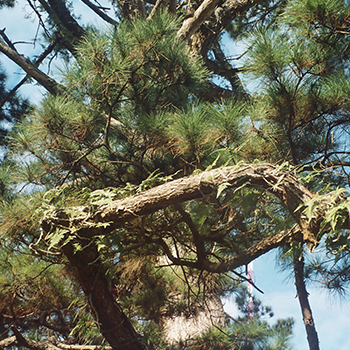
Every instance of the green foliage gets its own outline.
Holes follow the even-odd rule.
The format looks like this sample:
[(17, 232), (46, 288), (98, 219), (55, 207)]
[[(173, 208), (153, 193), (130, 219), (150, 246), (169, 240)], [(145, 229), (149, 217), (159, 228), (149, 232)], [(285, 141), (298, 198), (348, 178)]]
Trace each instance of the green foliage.
[(345, 36), (338, 34), (345, 34), (349, 27), (348, 12), (349, 14), (349, 3), (345, 1), (335, 0), (328, 0), (326, 1), (316, 0), (291, 1), (286, 8), (285, 21), (299, 30), (304, 34), (315, 38), (324, 45), (344, 44)]
[[(71, 67), (66, 77), (68, 85), (82, 93), (87, 93), (94, 107), (98, 109), (108, 106), (115, 107), (123, 101), (133, 100), (137, 113), (153, 113), (159, 109), (185, 106), (189, 92), (194, 93), (199, 87), (207, 73), (198, 59), (190, 55), (185, 47), (185, 43), (176, 38), (176, 29), (178, 22), (167, 13), (158, 13), (152, 21), (137, 20), (121, 24), (117, 31), (113, 29), (110, 33), (92, 31), (77, 50), (82, 54), (76, 65)], [(80, 87), (76, 86), (77, 82), (80, 82)]]
[(14, 7), (15, 3), (15, 1), (13, 0), (1, 0), (0, 3), (0, 9), (4, 7)]
[[(342, 58), (337, 53), (342, 48), (337, 48), (331, 45), (325, 47), (321, 42), (314, 38), (307, 40), (298, 30), (300, 22), (298, 27), (287, 28), (290, 7), (287, 7), (282, 29), (263, 29), (257, 30), (251, 40), (252, 47), (246, 60), (245, 68), (249, 74), (257, 79), (264, 89), (259, 98), (264, 101), (264, 108), (268, 112), (263, 112), (263, 116), (257, 119), (262, 139), (273, 138), (274, 147), (280, 150), (274, 155), (280, 159), (289, 160), (295, 165), (312, 160), (326, 148), (329, 153), (339, 148), (341, 144), (341, 131), (333, 127), (329, 128), (330, 123), (336, 123), (343, 120), (346, 126), (348, 121), (344, 117), (349, 106), (349, 101), (347, 92), (348, 80), (348, 72)], [(298, 4), (296, 7), (305, 20), (304, 12)], [(274, 129), (273, 135), (270, 129)]]
[[(292, 172), (298, 167), (301, 182), (318, 195), (298, 208), (310, 222), (320, 215), (318, 239), (333, 257), (334, 266), (314, 264), (310, 275), (325, 276), (329, 288), (341, 289), (343, 281), (350, 281), (348, 272), (349, 238), (342, 225), (348, 221), (350, 209), (345, 190), (348, 179), (331, 171), (339, 162), (349, 165), (346, 131), (349, 125), (350, 93), (348, 62), (348, 5), (337, 0), (297, 0), (277, 3), (263, 1), (233, 22), (229, 29), (234, 38), (240, 29), (247, 28), (251, 35), (242, 73), (246, 79), (257, 82), (256, 90), (248, 100), (220, 100), (213, 103), (199, 101), (209, 75), (200, 58), (189, 51), (183, 41), (175, 35), (181, 23), (168, 13), (158, 12), (152, 20), (136, 19), (102, 32), (92, 29), (76, 48), (76, 58), (62, 70), (63, 95), (48, 96), (12, 130), (10, 152), (0, 170), (2, 249), (0, 295), (6, 303), (13, 302), (20, 317), (23, 306), (26, 319), (57, 309), (61, 311), (62, 323), (78, 343), (104, 343), (90, 312), (82, 300), (82, 292), (77, 285), (60, 248), (67, 245), (76, 253), (93, 246), (99, 254), (99, 268), (108, 278), (110, 291), (121, 305), (137, 329), (163, 349), (167, 347), (162, 326), (166, 318), (196, 315), (209, 296), (224, 296), (235, 291), (237, 303), (243, 316), (219, 329), (212, 329), (195, 344), (210, 349), (289, 349), (293, 320), (278, 320), (274, 325), (267, 321), (272, 311), (255, 300), (254, 319), (247, 317), (247, 294), (239, 288), (240, 280), (227, 275), (199, 271), (190, 266), (201, 268), (200, 259), (205, 258), (208, 266), (245, 254), (250, 247), (295, 224), (295, 219), (272, 194), (246, 183), (233, 190), (224, 181), (214, 194), (182, 204), (177, 204), (142, 217), (136, 216), (107, 236), (104, 229), (111, 224), (85, 221), (84, 228), (94, 227), (95, 237), (80, 237), (73, 220), (94, 213), (102, 207), (112, 207), (114, 201), (125, 198), (180, 177), (227, 165), (241, 165), (257, 162), (271, 162), (279, 165), (273, 175), (279, 171)], [(39, 222), (53, 213), (61, 215), (72, 226), (51, 228), (45, 237)], [(284, 248), (284, 259), (305, 255), (302, 242), (294, 242)], [(286, 185), (282, 174), (272, 191)], [(184, 266), (173, 266), (166, 254), (177, 263), (181, 259)], [(312, 165), (321, 169), (313, 172)]]
[(236, 40), (245, 39), (250, 36), (252, 32), (256, 29), (257, 24), (258, 24), (267, 28), (270, 27), (277, 28), (276, 21), (283, 12), (285, 7), (288, 2), (286, 1), (275, 1), (265, 0), (261, 1), (242, 13), (230, 23), (226, 29), (231, 38)]
[[(11, 144), (15, 154), (22, 153), (22, 159), (18, 166), (17, 172), (19, 181), (47, 186), (57, 185), (68, 180), (73, 181), (80, 180), (79, 187), (89, 187), (93, 190), (103, 187), (124, 187), (126, 183), (138, 184), (158, 168), (168, 174), (175, 173), (179, 168), (163, 169), (164, 150), (160, 150), (158, 145), (172, 142), (174, 151), (177, 145), (176, 138), (172, 133), (177, 127), (181, 128), (181, 119), (182, 111), (188, 108), (189, 95), (203, 88), (207, 74), (199, 58), (189, 53), (184, 42), (177, 38), (174, 29), (179, 23), (170, 15), (165, 13), (156, 15), (153, 21), (138, 20), (134, 22), (121, 24), (118, 30), (99, 32), (92, 30), (77, 49), (80, 53), (75, 63), (69, 64), (63, 74), (63, 81), (66, 85), (67, 96), (48, 96), (32, 115), (24, 120), (12, 134)], [(193, 146), (192, 137), (189, 133), (189, 141), (193, 147), (203, 147), (199, 138)], [(196, 130), (206, 124), (206, 120), (196, 120)], [(99, 180), (89, 183), (88, 178), (99, 176)], [(147, 170), (143, 169), (141, 164), (145, 164)], [(169, 124), (174, 124), (170, 131)]]
[[(103, 340), (101, 336), (98, 328), (92, 316), (88, 311), (87, 305), (83, 305), (83, 306), (79, 308), (77, 314), (76, 312), (75, 319), (76, 323), (70, 334), (76, 338), (79, 343), (84, 344), (99, 343)], [(75, 304), (71, 304), (70, 308), (71, 307)]]
[[(1, 121), (0, 130), (0, 140), (1, 152), (6, 153), (7, 149), (3, 146), (7, 146), (7, 137), (10, 131), (16, 123), (23, 119), (24, 115), (30, 111), (29, 102), (16, 94), (10, 94), (6, 87), (7, 80), (8, 78), (2, 65), (0, 63), (0, 123)], [(3, 7), (14, 7), (15, 2), (11, 0), (5, 1), (0, 1), (0, 9)]]
[[(79, 294), (77, 286), (69, 278), (69, 273), (61, 266), (46, 262), (35, 257), (26, 249), (19, 251), (12, 252), (2, 243), (0, 257), (0, 307), (3, 313), (14, 316), (18, 321), (17, 326), (21, 326), (25, 329), (31, 329), (38, 321), (39, 316), (44, 314), (47, 319), (48, 324), (56, 324), (58, 327), (63, 325), (57, 319), (66, 318), (67, 323), (72, 322), (76, 308), (68, 309), (72, 297), (82, 298)], [(45, 337), (45, 334), (39, 328), (38, 333), (40, 337)]]

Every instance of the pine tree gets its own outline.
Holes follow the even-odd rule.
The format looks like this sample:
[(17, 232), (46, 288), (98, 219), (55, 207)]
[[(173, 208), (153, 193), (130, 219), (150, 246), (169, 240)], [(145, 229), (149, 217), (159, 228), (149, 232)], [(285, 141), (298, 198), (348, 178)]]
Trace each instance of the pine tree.
[[(243, 278), (239, 268), (268, 251), (280, 247), (293, 263), (298, 296), (303, 310), (310, 349), (319, 349), (317, 336), (307, 298), (304, 260), (316, 247), (333, 252), (338, 268), (316, 265), (312, 272), (328, 278), (330, 287), (337, 287), (346, 274), (348, 207), (346, 194), (348, 157), (346, 146), (349, 102), (347, 59), (347, 5), (340, 1), (303, 0), (275, 3), (218, 4), (214, 1), (177, 8), (172, 1), (164, 5), (139, 2), (117, 2), (116, 12), (126, 20), (115, 21), (99, 8), (87, 1), (89, 7), (112, 25), (107, 31), (81, 27), (62, 0), (42, 1), (36, 11), (50, 15), (45, 23), (46, 38), (55, 43), (55, 51), (69, 58), (59, 83), (21, 57), (10, 44), (0, 41), (0, 49), (47, 89), (48, 95), (11, 132), (7, 163), (3, 163), (1, 172), (6, 192), (1, 208), (2, 258), (0, 267), (3, 271), (1, 305), (2, 322), (7, 344), (31, 347), (55, 343), (51, 336), (66, 342), (110, 346), (114, 349), (141, 349), (172, 346), (166, 334), (167, 322), (171, 317), (188, 318), (205, 313), (208, 305), (227, 293), (238, 292)], [(251, 348), (256, 349), (289, 348), (292, 320), (281, 320), (272, 326), (263, 321), (259, 306), (256, 319), (243, 318), (224, 325), (221, 315), (215, 324), (222, 330), (208, 329), (185, 345), (189, 348)], [(242, 86), (237, 70), (228, 63), (221, 48), (220, 33), (225, 27), (234, 39), (244, 32), (250, 48), (244, 59), (243, 79), (257, 82), (256, 92), (249, 94)], [(229, 88), (215, 85), (211, 79), (214, 74), (226, 79)], [(242, 297), (236, 301), (243, 307)]]

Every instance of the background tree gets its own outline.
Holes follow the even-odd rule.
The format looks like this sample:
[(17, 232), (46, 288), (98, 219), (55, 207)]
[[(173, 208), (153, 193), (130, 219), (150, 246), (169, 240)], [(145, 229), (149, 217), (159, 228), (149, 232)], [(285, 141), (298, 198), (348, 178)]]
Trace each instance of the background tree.
[[(347, 254), (348, 204), (346, 195), (348, 156), (346, 145), (349, 102), (347, 61), (348, 5), (340, 1), (300, 1), (271, 3), (206, 1), (197, 4), (116, 2), (117, 19), (107, 15), (106, 9), (83, 1), (112, 27), (101, 34), (96, 29), (81, 26), (63, 0), (29, 3), (40, 19), (49, 45), (45, 52), (50, 53), (52, 48), (71, 61), (58, 83), (18, 53), (3, 31), (0, 50), (47, 90), (48, 94), (37, 109), (16, 126), (10, 140), (12, 168), (3, 166), (3, 173), (12, 175), (7, 177), (8, 198), (2, 204), (4, 270), (9, 271), (4, 277), (3, 322), (5, 334), (11, 329), (18, 344), (29, 347), (46, 345), (42, 342), (36, 343), (26, 337), (34, 330), (38, 340), (56, 347), (55, 341), (44, 334), (48, 331), (67, 342), (103, 344), (106, 340), (112, 348), (141, 349), (154, 347), (148, 340), (165, 348), (160, 331), (169, 315), (196, 314), (205, 301), (235, 289), (237, 284), (225, 275), (272, 249), (282, 246), (286, 256), (292, 257), (298, 294), (306, 327), (310, 349), (318, 349), (318, 340), (304, 282), (304, 244), (312, 251), (316, 246), (333, 253), (334, 262), (315, 266), (312, 271), (325, 278), (328, 286), (340, 288), (347, 275)], [(256, 78), (260, 86), (252, 97), (244, 90), (235, 67), (231, 66), (221, 47), (221, 33), (226, 29), (234, 39), (253, 28), (242, 72), (252, 81)], [(267, 348), (266, 337), (276, 331), (281, 345), (287, 348), (291, 322), (286, 319), (271, 329), (257, 320), (244, 345)], [(222, 344), (236, 348), (242, 347), (235, 327)], [(25, 272), (22, 256), (29, 256), (34, 268)], [(222, 77), (228, 84), (214, 85), (212, 77)], [(59, 297), (43, 303), (48, 292)], [(53, 275), (57, 283), (47, 283)], [(141, 327), (142, 338), (134, 329)], [(18, 192), (19, 185), (27, 190)]]

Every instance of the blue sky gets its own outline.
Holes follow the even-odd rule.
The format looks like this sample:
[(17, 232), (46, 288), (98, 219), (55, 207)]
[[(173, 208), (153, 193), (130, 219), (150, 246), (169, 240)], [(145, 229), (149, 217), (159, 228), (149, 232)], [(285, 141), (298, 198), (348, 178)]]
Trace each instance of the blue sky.
[[(308, 349), (305, 331), (293, 279), (286, 273), (278, 272), (278, 262), (276, 263), (275, 253), (271, 252), (257, 260), (254, 264), (255, 281), (265, 294), (261, 296), (256, 294), (267, 305), (272, 305), (276, 318), (293, 317), (296, 322), (294, 330), (295, 337), (293, 342), (298, 350)], [(314, 285), (307, 288), (310, 295), (309, 299), (319, 337), (321, 349), (330, 350), (341, 350), (350, 349), (350, 338), (348, 332), (348, 326), (350, 323), (350, 305), (349, 300), (343, 299), (331, 295), (324, 289), (319, 286)]]
[[(278, 265), (276, 264), (275, 253), (271, 252), (260, 258), (254, 262), (254, 280), (257, 286), (264, 291), (263, 296), (255, 290), (255, 295), (266, 305), (272, 306), (275, 315), (273, 319), (292, 317), (296, 320), (293, 342), (296, 350), (308, 350), (304, 327), (294, 285), (292, 279), (287, 280), (288, 274), (278, 272)], [(321, 350), (345, 350), (350, 349), (350, 337), (348, 331), (350, 323), (350, 303), (348, 299), (335, 298), (320, 288), (313, 286), (308, 288), (310, 295), (310, 301), (313, 312), (317, 330), (319, 335)], [(30, 40), (34, 38), (37, 25), (36, 17), (24, 19), (31, 12), (23, 0), (19, 0), (15, 10), (1, 10), (0, 29), (6, 28), (6, 34), (14, 41)], [(5, 57), (0, 56), (0, 60), (8, 71), (14, 72), (10, 77), (11, 84), (15, 85), (24, 75), (22, 71)], [(21, 93), (33, 101), (39, 101), (45, 91), (41, 88), (34, 88), (30, 84), (21, 89)], [(35, 53), (41, 53), (41, 46), (30, 44), (21, 44), (16, 46), (20, 53), (31, 56)], [(91, 11), (78, 0), (72, 2), (79, 8), (79, 12), (86, 18)], [(230, 42), (226, 41), (225, 50), (231, 55), (237, 55), (239, 51), (237, 46)], [(225, 309), (234, 315), (237, 311), (233, 304), (227, 300)], [(53, 66), (58, 65), (58, 61), (54, 61)], [(97, 22), (91, 22), (95, 24), (102, 26)]]
[[(293, 317), (295, 321), (294, 330), (294, 336), (292, 342), (296, 350), (307, 350), (308, 346), (300, 309), (293, 280), (288, 273), (279, 270), (275, 252), (272, 251), (254, 261), (254, 281), (258, 288), (262, 290), (264, 295), (255, 290), (254, 295), (263, 302), (264, 306), (272, 306), (274, 316), (270, 321), (274, 323), (277, 319), (282, 318)], [(320, 348), (324, 350), (346, 350), (350, 349), (349, 324), (350, 326), (350, 304), (349, 299), (342, 299), (331, 294), (317, 285), (306, 287), (310, 294), (309, 299), (312, 308), (314, 319), (320, 342)], [(230, 300), (226, 300), (225, 310), (234, 316), (238, 314), (235, 305)]]

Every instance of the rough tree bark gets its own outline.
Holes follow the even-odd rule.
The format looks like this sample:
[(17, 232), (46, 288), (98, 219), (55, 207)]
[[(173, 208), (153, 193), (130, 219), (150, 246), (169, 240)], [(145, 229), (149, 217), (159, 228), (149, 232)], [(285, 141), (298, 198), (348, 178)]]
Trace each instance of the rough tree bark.
[[(195, 12), (193, 17), (184, 22), (181, 29), (179, 30), (178, 35), (187, 36), (191, 50), (201, 55), (206, 59), (208, 51), (213, 47), (213, 43), (218, 40), (219, 37), (223, 30), (237, 17), (257, 4), (259, 0), (228, 0), (223, 2), (219, 2), (211, 13), (212, 15), (209, 20), (204, 26), (203, 22), (199, 25), (195, 18), (196, 12), (199, 19), (200, 18), (209, 18), (205, 16), (213, 9), (210, 7), (199, 7)], [(201, 13), (200, 10), (204, 12), (204, 14)]]
[(75, 275), (83, 290), (90, 307), (91, 312), (101, 333), (109, 343), (113, 350), (149, 350), (154, 348), (151, 346), (147, 346), (142, 340), (141, 336), (136, 332), (127, 316), (123, 312), (120, 306), (116, 301), (112, 293), (106, 277), (106, 272), (101, 263), (97, 249), (94, 243), (82, 240), (83, 249), (79, 251), (75, 251), (73, 245), (69, 243), (62, 248), (63, 252), (66, 256), (75, 270)]
[(317, 196), (304, 187), (290, 171), (278, 171), (274, 165), (268, 164), (243, 165), (239, 170), (235, 167), (225, 167), (181, 178), (164, 184), (121, 200), (116, 200), (110, 205), (101, 207), (92, 214), (88, 207), (71, 208), (79, 212), (88, 214), (75, 217), (69, 217), (64, 209), (55, 210), (42, 221), (42, 226), (45, 231), (50, 231), (52, 227), (79, 227), (83, 230), (88, 229), (90, 237), (101, 233), (101, 227), (96, 227), (97, 223), (108, 223), (107, 227), (102, 229), (104, 234), (110, 233), (127, 221), (139, 216), (149, 214), (172, 205), (194, 199), (201, 198), (214, 192), (223, 182), (232, 188), (243, 186), (254, 188), (266, 189), (279, 199), (289, 211), (296, 221), (302, 232), (304, 241), (313, 244), (317, 244), (316, 236), (319, 229), (319, 216), (323, 216), (321, 211), (310, 221), (298, 207), (304, 203)]

